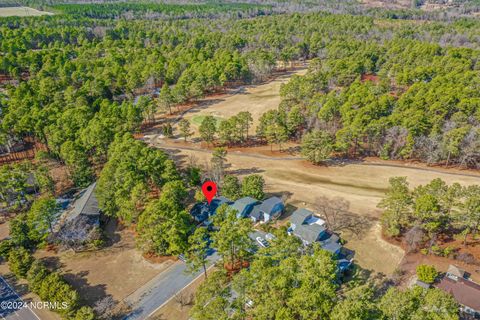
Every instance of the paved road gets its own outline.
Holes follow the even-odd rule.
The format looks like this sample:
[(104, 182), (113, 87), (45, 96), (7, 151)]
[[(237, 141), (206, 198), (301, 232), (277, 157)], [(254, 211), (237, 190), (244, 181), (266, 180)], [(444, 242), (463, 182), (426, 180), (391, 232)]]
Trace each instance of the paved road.
[[(132, 306), (133, 311), (123, 319), (126, 320), (146, 319), (154, 313), (161, 307), (173, 298), (175, 294), (179, 292), (186, 287), (197, 278), (203, 274), (203, 270), (193, 274), (186, 273), (186, 263), (178, 261), (171, 266), (171, 267), (154, 278), (131, 295), (126, 298), (125, 301)], [(209, 268), (220, 258), (215, 251), (209, 258)]]
[[(18, 310), (3, 308), (5, 307), (0, 307), (0, 315), (2, 319), (11, 320), (40, 320), (40, 318), (29, 308), (24, 307)], [(16, 304), (23, 303), (22, 299), (6, 281), (3, 277), (0, 276), (0, 303), (11, 303)]]

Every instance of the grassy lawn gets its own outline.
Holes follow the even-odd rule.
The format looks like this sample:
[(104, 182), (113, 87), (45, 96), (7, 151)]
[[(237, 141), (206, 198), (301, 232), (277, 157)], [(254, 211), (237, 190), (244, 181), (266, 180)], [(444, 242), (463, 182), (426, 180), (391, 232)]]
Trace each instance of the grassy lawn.
[[(190, 120), (192, 124), (196, 126), (200, 126), (202, 122), (205, 118), (208, 115), (204, 115), (200, 114), (202, 115), (194, 115)], [(217, 122), (217, 127), (218, 127), (221, 121), (225, 119), (218, 117), (213, 116)]]

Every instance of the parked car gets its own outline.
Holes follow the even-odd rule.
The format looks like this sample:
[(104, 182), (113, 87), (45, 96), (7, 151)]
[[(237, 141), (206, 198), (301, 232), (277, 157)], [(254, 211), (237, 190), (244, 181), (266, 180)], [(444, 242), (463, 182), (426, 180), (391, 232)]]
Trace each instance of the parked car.
[(337, 261), (337, 269), (339, 272), (343, 272), (347, 270), (351, 265), (352, 264), (352, 260), (342, 259), (338, 260)]
[(260, 246), (265, 248), (269, 246), (269, 243), (264, 239), (260, 237), (256, 237), (256, 240), (257, 242)]
[(276, 238), (273, 234), (269, 233), (268, 232), (265, 236), (265, 238), (266, 240), (271, 242), (273, 240)]

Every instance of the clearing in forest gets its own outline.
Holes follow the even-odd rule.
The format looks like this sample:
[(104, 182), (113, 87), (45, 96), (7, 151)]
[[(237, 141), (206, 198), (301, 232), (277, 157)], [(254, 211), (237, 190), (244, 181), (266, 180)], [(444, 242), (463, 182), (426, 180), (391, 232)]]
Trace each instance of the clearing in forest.
[(287, 83), (293, 74), (297, 74), (302, 75), (306, 73), (307, 69), (298, 69), (298, 70), (284, 74), (268, 82), (258, 85), (253, 85), (243, 86), (239, 88), (229, 90), (227, 94), (218, 96), (218, 95), (208, 97), (200, 101), (197, 106), (185, 113), (184, 118), (188, 119), (192, 123), (192, 127), (198, 135), (198, 127), (203, 119), (207, 115), (211, 115), (222, 119), (226, 119), (237, 114), (242, 111), (248, 111), (252, 114), (253, 122), (253, 128), (250, 130), (252, 134), (257, 126), (258, 120), (263, 113), (269, 110), (277, 108), (280, 102), (280, 88), (282, 83)]
[(21, 6), (23, 7), (0, 7), (0, 17), (19, 16), (23, 17), (26, 16), (34, 16), (49, 15), (53, 15), (53, 13), (42, 11), (37, 10), (29, 7), (25, 7)]

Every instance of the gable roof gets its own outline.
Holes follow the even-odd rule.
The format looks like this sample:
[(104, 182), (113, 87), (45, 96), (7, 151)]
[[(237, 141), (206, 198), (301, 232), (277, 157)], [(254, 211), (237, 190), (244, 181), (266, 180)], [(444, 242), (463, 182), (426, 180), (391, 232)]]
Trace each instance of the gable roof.
[(293, 234), (310, 243), (312, 243), (316, 241), (322, 232), (323, 233), (326, 229), (323, 225), (315, 224), (309, 225), (305, 225), (300, 224), (295, 226), (297, 227), (293, 230)]
[(250, 215), (252, 217), (256, 219), (257, 221), (262, 219), (263, 218), (263, 214), (261, 210), (260, 211), (261, 204), (258, 204), (254, 206)]
[(85, 189), (81, 191), (79, 198), (75, 200), (72, 211), (69, 217), (70, 219), (74, 219), (80, 215), (92, 216), (96, 216), (100, 214), (100, 210), (98, 205), (98, 201), (95, 195), (96, 182)]
[(272, 211), (276, 205), (281, 204), (283, 205), (283, 202), (281, 198), (275, 196), (266, 200), (260, 205), (259, 210), (268, 214), (272, 213)]
[(447, 272), (448, 273), (454, 276), (461, 277), (459, 278), (464, 278), (465, 276), (465, 271), (462, 269), (454, 265), (449, 265)]
[(190, 214), (194, 217), (195, 221), (200, 222), (202, 222), (206, 220), (211, 216), (215, 214), (219, 206), (225, 203), (231, 203), (231, 200), (227, 198), (223, 197), (218, 197), (211, 200), (210, 206), (207, 202), (203, 202), (197, 203), (195, 204), (190, 211)]
[(321, 246), (323, 249), (335, 254), (342, 248), (342, 246), (339, 242), (340, 238), (335, 234), (331, 234), (329, 238), (323, 241), (321, 241)]
[(243, 213), (247, 206), (256, 204), (258, 202), (256, 199), (249, 197), (243, 197), (234, 202), (231, 206), (233, 208), (239, 212), (239, 213)]
[(296, 226), (297, 227), (305, 222), (306, 219), (313, 215), (313, 212), (309, 210), (303, 208), (299, 208), (292, 213), (291, 219), (291, 223), (295, 224)]
[(446, 275), (436, 287), (443, 290), (448, 293), (452, 294), (454, 297), (460, 304), (480, 312), (480, 285), (471, 281), (461, 278), (456, 281), (452, 279), (447, 276)]

